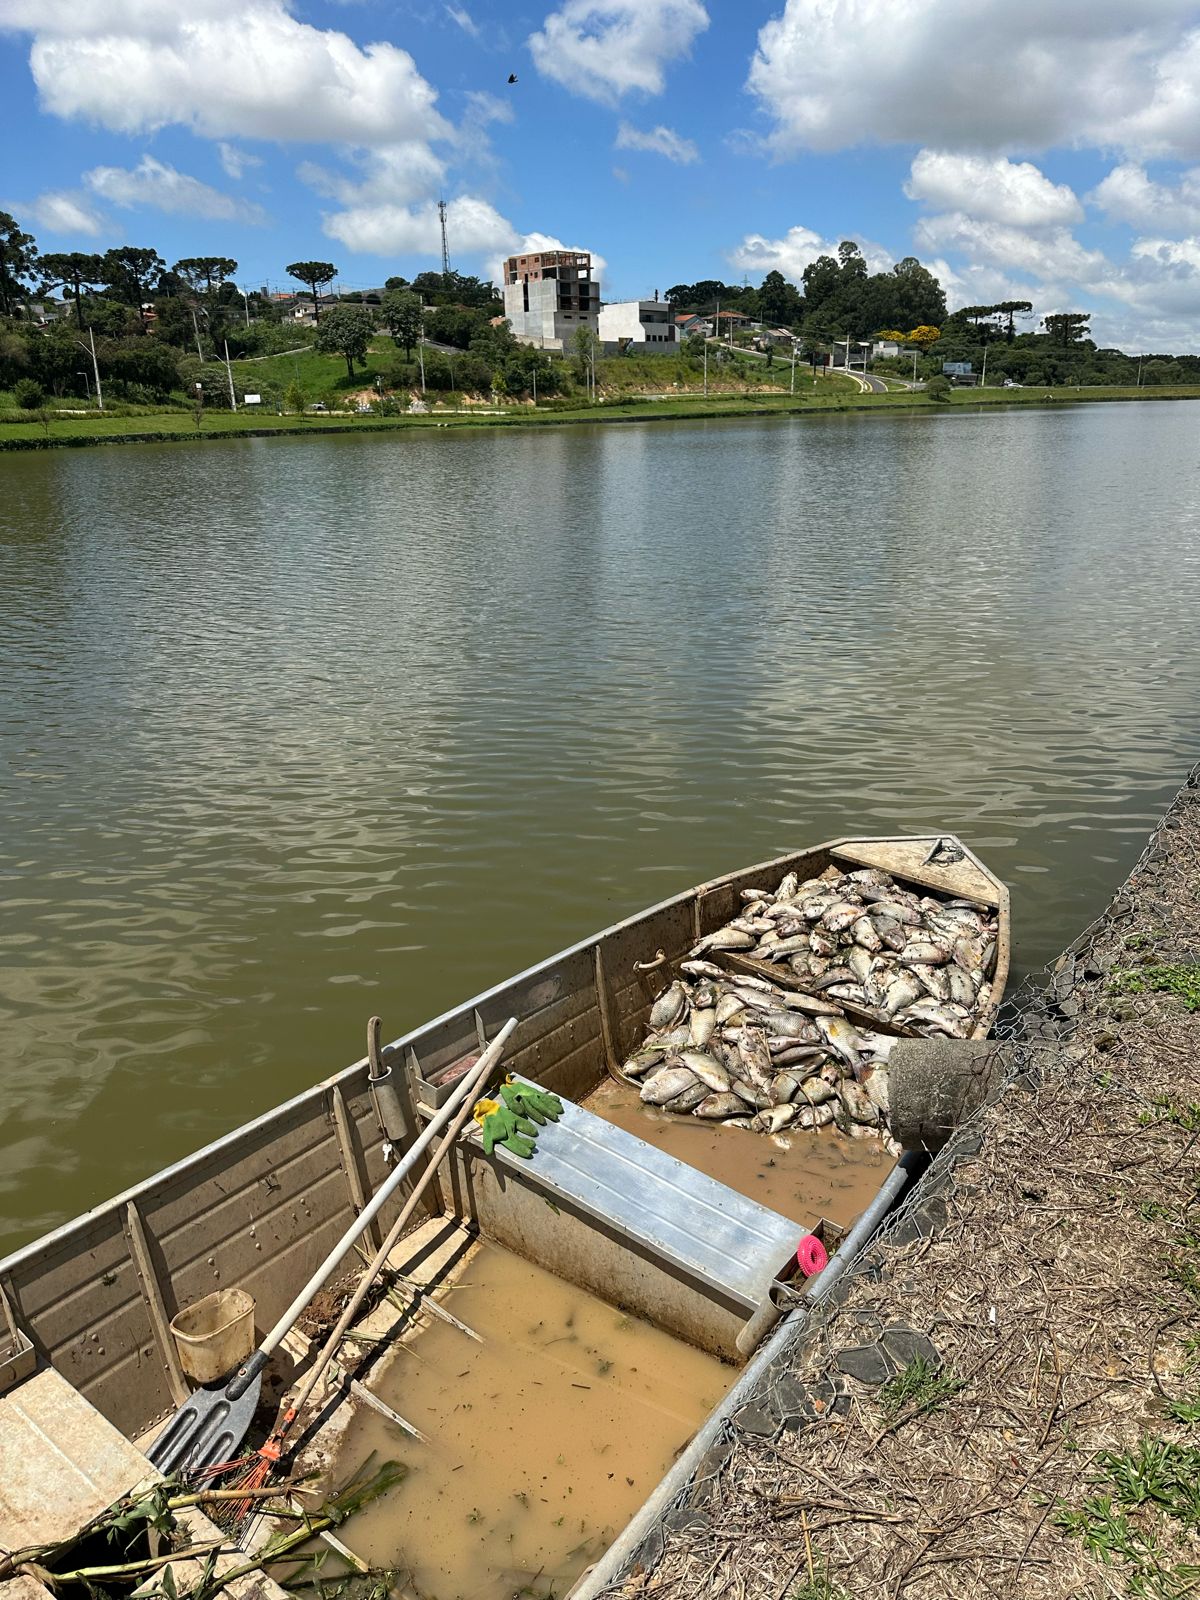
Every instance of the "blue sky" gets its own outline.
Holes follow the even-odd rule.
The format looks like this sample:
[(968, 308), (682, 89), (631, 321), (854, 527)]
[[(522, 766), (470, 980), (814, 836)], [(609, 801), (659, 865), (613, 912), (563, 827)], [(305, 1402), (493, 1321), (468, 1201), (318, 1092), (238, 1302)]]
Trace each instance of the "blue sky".
[(302, 256), (334, 260), (346, 288), (439, 265), (436, 198), (448, 199), (453, 265), (487, 274), (508, 251), (542, 239), (590, 249), (602, 258), (605, 298), (632, 297), (704, 277), (757, 281), (773, 266), (797, 280), (808, 260), (849, 236), (881, 267), (913, 252), (943, 277), (952, 305), (1023, 296), (1045, 311), (1089, 309), (1097, 338), (1135, 350), (1200, 348), (1200, 9), (1166, 0), (749, 0), (548, 0), (523, 10), (485, 0), (0, 0), (0, 97), (10, 135), (0, 156), (0, 199), (49, 251), (149, 244), (168, 259), (211, 252), (236, 256), (243, 284), (283, 283), (285, 263)]

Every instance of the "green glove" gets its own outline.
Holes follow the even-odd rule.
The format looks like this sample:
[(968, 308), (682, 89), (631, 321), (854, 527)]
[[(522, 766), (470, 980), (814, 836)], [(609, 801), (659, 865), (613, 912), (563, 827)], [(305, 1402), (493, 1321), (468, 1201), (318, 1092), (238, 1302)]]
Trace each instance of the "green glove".
[(517, 1114), (509, 1107), (490, 1101), (482, 1101), (475, 1107), (475, 1117), (481, 1128), (485, 1153), (491, 1155), (497, 1143), (525, 1160), (532, 1157), (537, 1130), (535, 1125)]
[(540, 1126), (549, 1121), (557, 1122), (563, 1111), (563, 1104), (558, 1097), (526, 1083), (510, 1081), (502, 1085), (499, 1092), (506, 1105), (518, 1114), (532, 1119)]

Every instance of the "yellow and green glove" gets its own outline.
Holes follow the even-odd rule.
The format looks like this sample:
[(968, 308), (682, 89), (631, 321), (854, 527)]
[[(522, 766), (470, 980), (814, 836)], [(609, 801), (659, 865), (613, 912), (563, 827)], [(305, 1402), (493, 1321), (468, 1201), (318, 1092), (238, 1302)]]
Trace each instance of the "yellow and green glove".
[(533, 1155), (537, 1128), (535, 1124), (515, 1112), (508, 1106), (492, 1100), (482, 1099), (474, 1107), (473, 1118), (481, 1128), (485, 1153), (491, 1155), (497, 1143), (518, 1157), (528, 1159)]
[(506, 1106), (519, 1117), (531, 1119), (538, 1125), (544, 1126), (547, 1121), (557, 1122), (563, 1111), (563, 1104), (558, 1097), (527, 1083), (514, 1081), (511, 1077), (500, 1087), (499, 1092)]

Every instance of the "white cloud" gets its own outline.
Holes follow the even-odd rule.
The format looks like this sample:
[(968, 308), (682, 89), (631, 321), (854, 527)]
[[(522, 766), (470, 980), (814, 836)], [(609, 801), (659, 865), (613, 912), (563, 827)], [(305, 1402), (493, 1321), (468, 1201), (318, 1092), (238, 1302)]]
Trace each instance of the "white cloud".
[(357, 171), (354, 175), (333, 171), (314, 162), (302, 162), (296, 170), (300, 179), (324, 197), (351, 208), (363, 208), (373, 204), (406, 206), (437, 192), (445, 172), (445, 165), (426, 144), (414, 141), (362, 152), (352, 157)]
[(45, 191), (29, 203), (14, 202), (6, 207), (44, 232), (58, 235), (96, 237), (106, 228), (106, 220), (86, 196), (65, 191)]
[(914, 232), (919, 252), (953, 251), (964, 255), (973, 262), (981, 262), (1004, 271), (1024, 273), (1044, 282), (1063, 283), (1092, 280), (1103, 275), (1108, 264), (1102, 252), (1083, 247), (1065, 227), (1029, 231), (1011, 225), (970, 216), (962, 211), (921, 218)]
[(464, 7), (447, 4), (444, 9), (452, 21), (473, 39), (477, 39), (480, 35), (480, 30), (477, 24)]
[(511, 124), (516, 119), (511, 103), (485, 91), (468, 91), (466, 96), (467, 104), (466, 122), (474, 127), (481, 128), (492, 122)]
[(360, 47), (347, 34), (301, 22), (278, 0), (144, 0), (5, 0), (4, 27), (33, 34), (30, 63), (44, 109), (63, 118), (80, 118), (131, 135), (179, 123), (207, 137), (382, 145), (443, 136), (447, 128), (435, 108), (436, 95), (407, 52), (386, 41)]
[(898, 142), (979, 151), (1089, 143), (1154, 154), (1200, 154), (1200, 30), (1193, 0), (972, 0), (785, 0), (782, 13), (761, 28), (747, 83), (774, 124), (769, 140), (778, 155), (874, 142)]
[(978, 218), (1021, 227), (1034, 227), (1067, 224), (1083, 220), (1083, 208), (1070, 186), (1052, 183), (1032, 162), (1014, 163), (1008, 159), (922, 149), (914, 159), (903, 191), (911, 199), (923, 201), (940, 211), (965, 211)]
[(240, 181), (247, 169), (261, 165), (261, 158), (243, 151), (222, 140), (218, 145), (218, 154), (223, 169), (230, 178)]
[(695, 38), (710, 25), (708, 14), (700, 0), (567, 0), (559, 9), (547, 15), (540, 30), (527, 41), (537, 70), (571, 91), (610, 105), (631, 91), (657, 96), (665, 86), (664, 66), (687, 55)]
[[(805, 227), (798, 225), (791, 227), (783, 238), (771, 239), (756, 233), (747, 234), (728, 256), (731, 264), (740, 271), (752, 276), (778, 269), (790, 282), (799, 283), (805, 268), (822, 255), (837, 257), (838, 244)], [(872, 273), (891, 270), (897, 258), (873, 242), (856, 241)]]
[(83, 174), (83, 181), (97, 195), (122, 208), (150, 207), (171, 214), (180, 214), (202, 219), (237, 221), (258, 224), (265, 222), (267, 216), (260, 205), (227, 195), (159, 160), (147, 153), (135, 169), (104, 166), (97, 167)]
[(1143, 166), (1128, 161), (1115, 167), (1087, 198), (1104, 211), (1112, 221), (1127, 223), (1138, 228), (1200, 231), (1200, 168), (1194, 168), (1181, 174), (1178, 184), (1170, 186), (1151, 180)]
[(615, 148), (638, 150), (658, 154), (678, 164), (691, 164), (699, 160), (699, 150), (694, 142), (683, 137), (668, 127), (659, 124), (650, 130), (640, 130), (623, 120), (619, 125)]
[[(428, 201), (422, 204), (374, 203), (353, 206), (323, 217), (324, 232), (353, 251), (384, 256), (411, 254), (439, 258), (441, 249), (440, 219), (436, 202)], [(447, 203), (447, 227), (453, 257), (509, 253), (519, 240), (515, 228), (486, 201), (475, 196), (462, 196)]]

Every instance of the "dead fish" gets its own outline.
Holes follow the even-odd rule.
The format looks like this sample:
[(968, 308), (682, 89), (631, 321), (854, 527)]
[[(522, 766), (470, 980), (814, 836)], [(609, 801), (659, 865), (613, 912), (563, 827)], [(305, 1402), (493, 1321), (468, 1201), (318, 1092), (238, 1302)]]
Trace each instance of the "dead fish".
[(961, 936), (954, 941), (952, 949), (954, 961), (964, 970), (969, 973), (974, 970), (982, 968), (985, 946), (983, 939), (978, 937)]
[(701, 1082), (693, 1081), (692, 1085), (673, 1099), (663, 1105), (662, 1109), (675, 1114), (685, 1114), (691, 1112), (708, 1097), (711, 1091), (707, 1085)]
[(789, 900), (794, 896), (799, 885), (798, 874), (793, 871), (786, 874), (780, 883), (775, 893), (775, 899), (780, 900)]
[(930, 1027), (951, 1037), (964, 1038), (969, 1034), (970, 1019), (956, 1014), (961, 1008), (926, 998), (915, 1002), (904, 1011), (897, 1014), (896, 1020), (907, 1021), (926, 1028)]
[(826, 894), (814, 894), (797, 902), (802, 916), (811, 923), (819, 921), (834, 902), (834, 897)]
[(918, 927), (922, 920), (920, 912), (914, 907), (895, 898), (890, 898), (877, 901), (872, 905), (872, 915), (885, 917), (902, 925)]
[(816, 1076), (806, 1080), (800, 1087), (799, 1093), (808, 1104), (814, 1106), (824, 1104), (832, 1100), (838, 1091), (820, 1076)]
[(774, 900), (774, 892), (764, 888), (754, 887), (745, 887), (738, 892), (741, 900), (750, 901), (760, 900), (766, 902)]
[(955, 962), (945, 969), (950, 992), (948, 997), (957, 1004), (970, 1008), (976, 1004), (978, 997), (974, 980), (979, 974), (968, 974)]
[(856, 976), (851, 967), (847, 965), (837, 965), (827, 968), (824, 974), (810, 983), (809, 992), (816, 994), (820, 993), (834, 985), (845, 983), (852, 983), (857, 981)]
[(752, 934), (756, 938), (774, 932), (774, 923), (766, 919), (755, 918), (744, 914), (742, 916), (732, 919), (725, 927)]
[(869, 952), (878, 952), (882, 947), (882, 940), (871, 917), (861, 913), (851, 926), (850, 931), (854, 942)]
[(694, 1114), (697, 1118), (719, 1120), (739, 1115), (743, 1102), (732, 1092), (711, 1093), (695, 1107)]
[(861, 1042), (856, 1031), (845, 1018), (820, 1016), (817, 1020), (817, 1026), (836, 1054), (849, 1065), (857, 1077), (861, 1069), (861, 1058), (859, 1053)]
[(943, 965), (951, 959), (952, 951), (949, 946), (928, 941), (916, 940), (906, 945), (899, 959), (906, 965), (920, 964), (935, 965)]
[(825, 1057), (826, 1051), (822, 1045), (798, 1044), (774, 1054), (774, 1065), (780, 1068), (790, 1067), (805, 1064), (817, 1064)]
[(723, 1027), (746, 1009), (745, 1001), (734, 991), (727, 990), (718, 999), (715, 1009), (714, 1023), (717, 1028)]
[(907, 942), (904, 925), (885, 915), (873, 914), (870, 919), (883, 945), (890, 950), (896, 952), (903, 950)]
[(835, 954), (838, 948), (836, 939), (819, 930), (815, 930), (810, 934), (808, 942), (810, 949), (814, 955), (829, 957)]
[(852, 1080), (845, 1080), (839, 1087), (837, 1093), (842, 1105), (853, 1122), (870, 1126), (879, 1123), (879, 1107), (873, 1102), (859, 1083)]
[(846, 953), (845, 962), (853, 980), (865, 985), (871, 975), (875, 959), (870, 952), (855, 944), (850, 946)]
[(680, 1058), (685, 1067), (713, 1091), (718, 1093), (728, 1091), (730, 1082), (729, 1075), (712, 1055), (698, 1050), (685, 1049), (681, 1053)]
[(881, 869), (872, 867), (853, 870), (846, 875), (850, 881), (860, 885), (886, 887), (892, 886), (892, 881), (889, 875)]
[(848, 1002), (861, 1006), (867, 1006), (869, 998), (866, 989), (861, 985), (852, 982), (836, 984), (826, 991), (826, 997), (840, 1001)]
[(646, 1041), (655, 1043), (667, 1050), (678, 1050), (688, 1045), (690, 1038), (690, 1026), (685, 1024), (660, 1033), (655, 1039)]
[(733, 1116), (722, 1120), (721, 1125), (725, 1127), (739, 1128), (744, 1130), (748, 1130), (752, 1129), (752, 1118), (748, 1116)]
[(679, 1095), (696, 1082), (695, 1075), (685, 1068), (675, 1065), (661, 1067), (641, 1086), (640, 1097), (644, 1103), (662, 1106)]
[(781, 1072), (772, 1080), (771, 1093), (773, 1103), (777, 1105), (788, 1104), (794, 1099), (801, 1084), (801, 1080), (793, 1074)]
[(929, 995), (940, 1001), (948, 1001), (952, 999), (950, 979), (947, 968), (920, 964), (915, 964), (912, 968), (915, 977)]
[(760, 947), (765, 958), (772, 960), (779, 960), (797, 953), (810, 950), (810, 936), (805, 933), (785, 938), (781, 938), (771, 944)]
[(716, 1008), (694, 1009), (690, 1021), (690, 1044), (701, 1050), (706, 1045), (714, 1029), (716, 1021)]
[(697, 955), (706, 950), (748, 950), (755, 944), (755, 936), (737, 929), (720, 928), (703, 938), (694, 946), (692, 954)]
[(845, 931), (863, 915), (861, 904), (842, 900), (834, 902), (821, 917), (821, 926), (832, 934), (838, 934)]
[(763, 1025), (769, 1034), (778, 1037), (789, 1037), (795, 1039), (815, 1038), (812, 1026), (801, 1013), (790, 1010), (774, 1010), (766, 1012), (763, 1016)]
[(778, 1133), (795, 1119), (798, 1108), (789, 1104), (779, 1104), (762, 1111), (755, 1120), (761, 1124), (763, 1131), (772, 1134)]
[(920, 994), (920, 987), (913, 975), (907, 972), (899, 975), (888, 984), (884, 994), (882, 1009), (884, 1015), (891, 1017), (917, 999)]
[(835, 1114), (832, 1104), (825, 1104), (818, 1106), (806, 1105), (799, 1108), (792, 1126), (808, 1130), (814, 1130), (830, 1125), (834, 1120)]
[(666, 1049), (659, 1044), (643, 1046), (624, 1061), (621, 1071), (628, 1077), (635, 1078), (642, 1076), (664, 1060)]
[(699, 959), (693, 959), (680, 962), (680, 969), (692, 976), (698, 976), (719, 979), (725, 978), (727, 975), (724, 969), (712, 963)]
[(888, 1070), (884, 1067), (875, 1067), (865, 1070), (862, 1080), (862, 1087), (869, 1099), (885, 1118), (889, 1111)]
[(744, 1068), (742, 1075), (756, 1086), (768, 1089), (774, 1074), (774, 1067), (764, 1034), (759, 1029), (747, 1028), (742, 1030), (738, 1042), (738, 1048)]
[(756, 1110), (764, 1109), (774, 1103), (769, 1090), (748, 1083), (742, 1079), (733, 1076), (730, 1085), (731, 1091), (741, 1100)]
[(668, 1027), (677, 1021), (682, 1016), (687, 1005), (687, 996), (682, 984), (677, 979), (655, 1001), (649, 1014), (649, 1024), (652, 1029)]
[(892, 1050), (898, 1041), (895, 1036), (859, 1029), (859, 1035), (861, 1050), (864, 1056), (869, 1056), (873, 1062), (884, 1063), (888, 1061)]

